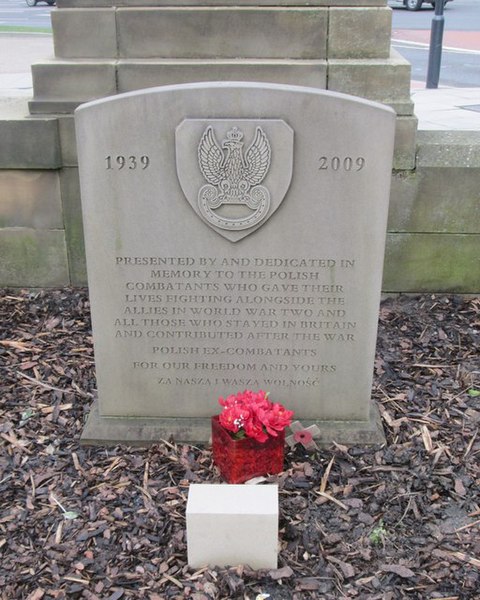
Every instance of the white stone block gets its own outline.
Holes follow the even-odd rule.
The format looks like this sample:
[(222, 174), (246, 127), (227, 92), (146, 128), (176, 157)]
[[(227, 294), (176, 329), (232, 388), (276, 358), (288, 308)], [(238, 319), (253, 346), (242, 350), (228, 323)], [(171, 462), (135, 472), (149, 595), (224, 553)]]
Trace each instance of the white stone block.
[(278, 485), (260, 485), (190, 484), (186, 513), (187, 532), (188, 562), (190, 567), (196, 568), (206, 565), (223, 567), (244, 564), (254, 569), (267, 568), (277, 568), (278, 542)]

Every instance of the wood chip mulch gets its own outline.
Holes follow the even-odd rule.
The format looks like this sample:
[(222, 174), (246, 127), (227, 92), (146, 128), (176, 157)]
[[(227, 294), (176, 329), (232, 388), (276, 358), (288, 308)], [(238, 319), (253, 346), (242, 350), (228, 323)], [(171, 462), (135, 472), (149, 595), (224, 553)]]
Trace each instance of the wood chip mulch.
[(285, 600), (349, 598), (386, 600), (407, 598), (480, 599), (480, 359), (480, 299), (434, 296), (389, 298), (381, 305), (374, 389), (389, 444), (384, 447), (347, 447), (337, 444), (309, 455), (301, 447), (287, 453), (285, 472), (268, 480), (280, 485), (280, 568), (261, 572), (244, 567), (191, 570), (186, 563), (185, 508), (189, 482), (219, 482), (209, 448), (175, 444), (171, 439), (148, 449), (79, 447), (78, 440), (95, 391), (94, 364), (86, 290), (60, 290), (36, 292), (4, 290), (0, 292), (0, 597), (4, 600), (88, 599), (246, 599), (267, 598)]

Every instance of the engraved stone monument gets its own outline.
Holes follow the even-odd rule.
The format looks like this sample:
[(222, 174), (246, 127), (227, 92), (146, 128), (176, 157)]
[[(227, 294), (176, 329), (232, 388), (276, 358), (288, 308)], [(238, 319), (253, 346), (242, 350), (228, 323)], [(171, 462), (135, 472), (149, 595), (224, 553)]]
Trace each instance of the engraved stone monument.
[(316, 423), (322, 431), (320, 442), (374, 442), (383, 439), (370, 399), (386, 227), (395, 120), (394, 110), (365, 100), (310, 88), (270, 84), (229, 82), (190, 84), (149, 89), (91, 102), (77, 109), (76, 120), (87, 259), (99, 394), (83, 434), (83, 442), (146, 443), (174, 435), (176, 440), (207, 441), (218, 398), (247, 388), (269, 390), (273, 398), (291, 408), (305, 425)]

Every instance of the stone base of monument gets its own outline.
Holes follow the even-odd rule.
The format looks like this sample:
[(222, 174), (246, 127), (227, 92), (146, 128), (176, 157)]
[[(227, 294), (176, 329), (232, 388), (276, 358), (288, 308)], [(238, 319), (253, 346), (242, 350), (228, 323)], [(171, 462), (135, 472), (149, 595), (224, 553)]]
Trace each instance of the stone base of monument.
[(198, 568), (206, 565), (223, 567), (241, 565), (249, 565), (252, 569), (277, 568), (278, 548), (278, 521), (279, 517), (278, 498), (278, 485), (246, 485), (190, 484), (186, 513), (188, 563), (191, 568)]
[[(211, 418), (156, 418), (116, 417), (101, 416), (99, 412), (98, 401), (94, 401), (90, 413), (83, 431), (80, 442), (85, 445), (103, 445), (123, 443), (127, 445), (148, 446), (171, 437), (178, 442), (207, 442), (211, 435)], [(365, 445), (382, 444), (386, 442), (379, 412), (375, 403), (371, 404), (369, 421), (325, 421), (304, 419), (299, 413), (298, 417), (306, 427), (315, 424), (320, 428), (320, 435), (314, 439), (319, 446), (327, 446), (334, 442), (346, 445)]]

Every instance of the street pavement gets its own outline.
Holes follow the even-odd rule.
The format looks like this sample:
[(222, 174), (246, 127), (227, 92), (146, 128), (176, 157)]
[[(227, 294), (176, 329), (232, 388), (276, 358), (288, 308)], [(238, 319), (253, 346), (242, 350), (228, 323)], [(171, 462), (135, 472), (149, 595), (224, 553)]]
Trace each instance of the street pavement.
[[(37, 61), (54, 57), (52, 36), (47, 34), (0, 33), (0, 112), (19, 106), (26, 112), (27, 101), (32, 95), (31, 64)], [(424, 83), (412, 81), (412, 97), (415, 104), (415, 113), (419, 120), (419, 130), (469, 130), (480, 131), (480, 88), (451, 87), (441, 86), (437, 89), (424, 89)], [(472, 50), (478, 50), (480, 63), (480, 40), (478, 35), (464, 37), (466, 32), (462, 32), (462, 37), (447, 37), (446, 44), (458, 47), (460, 43)], [(426, 43), (426, 33), (422, 31), (402, 31), (396, 30), (394, 35), (415, 43)]]
[[(457, 87), (442, 85), (442, 69), (440, 75), (440, 84), (438, 89), (425, 89), (425, 81), (412, 80), (411, 85), (412, 96), (415, 106), (415, 113), (419, 120), (419, 129), (426, 130), (469, 130), (480, 131), (480, 87)], [(445, 30), (443, 36), (443, 50), (465, 56), (465, 60), (474, 61), (476, 72), (480, 73), (480, 31), (451, 31)], [(392, 43), (401, 53), (403, 48), (413, 47), (421, 48), (428, 52), (430, 41), (431, 29), (396, 29), (392, 30)]]

